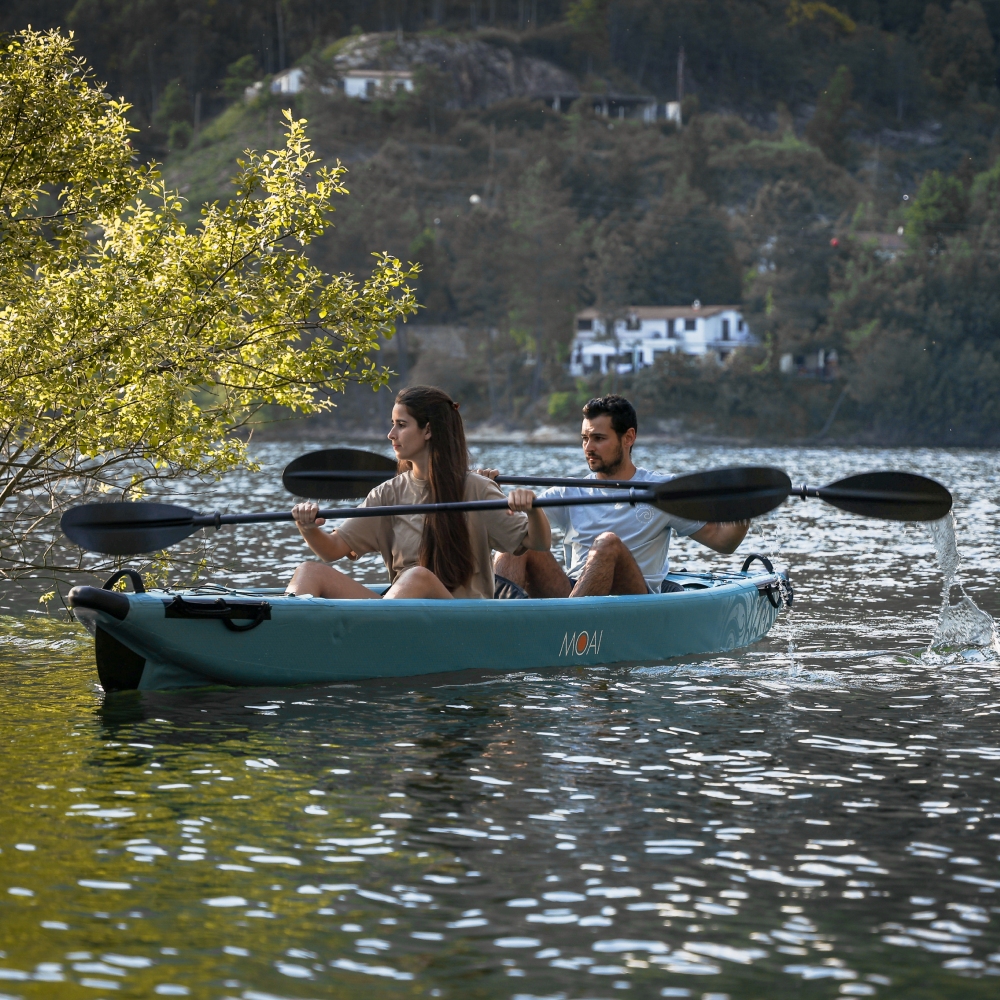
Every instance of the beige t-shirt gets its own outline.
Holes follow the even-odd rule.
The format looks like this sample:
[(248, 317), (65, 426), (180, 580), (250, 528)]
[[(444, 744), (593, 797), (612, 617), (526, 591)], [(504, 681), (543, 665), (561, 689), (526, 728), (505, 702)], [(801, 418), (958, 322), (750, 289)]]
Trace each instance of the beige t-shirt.
[[(524, 542), (528, 528), (528, 515), (497, 509), (466, 512), (475, 569), (467, 584), (452, 591), (454, 598), (492, 599), (495, 594), (491, 549), (518, 555), (525, 551)], [(418, 565), (424, 521), (424, 514), (411, 514), (347, 519), (336, 528), (337, 534), (359, 555), (375, 551), (381, 553), (393, 583), (402, 572)], [(375, 487), (360, 506), (382, 506), (429, 503), (431, 499), (429, 482), (415, 478), (410, 471)], [(466, 479), (465, 500), (505, 499), (503, 492), (489, 479), (469, 472)]]

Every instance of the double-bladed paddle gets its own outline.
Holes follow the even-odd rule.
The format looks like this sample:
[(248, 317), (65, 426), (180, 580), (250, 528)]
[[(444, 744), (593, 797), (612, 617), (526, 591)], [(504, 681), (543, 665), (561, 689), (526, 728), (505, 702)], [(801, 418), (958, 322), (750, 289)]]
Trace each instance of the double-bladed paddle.
[[(863, 516), (900, 521), (931, 521), (943, 517), (951, 510), (952, 498), (947, 489), (932, 479), (905, 472), (881, 471), (854, 475), (823, 487), (813, 487), (803, 484), (790, 489), (788, 494), (803, 499), (811, 497), (821, 499), (840, 509)], [(326, 500), (340, 500), (363, 496), (379, 483), (397, 475), (397, 462), (379, 454), (355, 449), (335, 448), (306, 453), (288, 464), (282, 475), (283, 486), (293, 495)], [(494, 480), (500, 485), (563, 486), (585, 489), (643, 489), (655, 491), (665, 484), (641, 481), (501, 475)], [(739, 517), (709, 518), (700, 513), (690, 515), (693, 519), (734, 520)]]
[[(364, 496), (375, 486), (398, 475), (396, 461), (376, 453), (347, 448), (333, 448), (308, 453), (295, 459), (285, 467), (282, 476), (283, 487), (291, 494), (312, 499), (333, 500), (351, 499)], [(501, 474), (494, 481), (499, 485), (518, 485), (543, 487), (562, 486), (589, 488), (654, 488), (662, 483), (631, 480), (595, 480), (561, 477), (520, 476)]]
[[(630, 488), (628, 493), (614, 496), (545, 497), (534, 500), (535, 507), (548, 507), (596, 504), (645, 503), (678, 517), (707, 521), (733, 521), (754, 518), (778, 506), (788, 495), (792, 485), (784, 471), (767, 467), (732, 467), (693, 473), (662, 483), (638, 484), (649, 488)], [(61, 526), (65, 536), (85, 550), (112, 555), (127, 555), (159, 551), (180, 542), (204, 526), (218, 528), (223, 525), (294, 521), (290, 511), (249, 514), (202, 514), (183, 507), (161, 503), (92, 503), (71, 508), (62, 517)], [(370, 507), (343, 507), (319, 511), (318, 517), (329, 519), (503, 509), (509, 505), (505, 499)]]

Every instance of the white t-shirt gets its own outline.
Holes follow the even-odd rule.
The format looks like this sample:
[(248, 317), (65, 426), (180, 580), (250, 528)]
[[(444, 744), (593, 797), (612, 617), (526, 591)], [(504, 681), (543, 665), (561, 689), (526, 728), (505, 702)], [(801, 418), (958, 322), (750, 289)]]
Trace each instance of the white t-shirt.
[[(568, 576), (576, 580), (582, 572), (590, 549), (598, 535), (607, 531), (613, 531), (631, 551), (649, 587), (656, 593), (669, 569), (669, 544), (672, 531), (683, 536), (690, 536), (702, 528), (706, 522), (693, 521), (667, 514), (646, 503), (629, 504), (626, 491), (620, 489), (584, 489), (577, 487), (552, 487), (540, 495), (548, 497), (568, 497), (602, 495), (623, 496), (623, 502), (614, 504), (556, 507), (544, 508), (550, 523), (564, 531), (564, 562)], [(639, 482), (667, 482), (674, 476), (657, 474), (638, 467), (633, 480)], [(595, 479), (593, 472), (586, 479)]]

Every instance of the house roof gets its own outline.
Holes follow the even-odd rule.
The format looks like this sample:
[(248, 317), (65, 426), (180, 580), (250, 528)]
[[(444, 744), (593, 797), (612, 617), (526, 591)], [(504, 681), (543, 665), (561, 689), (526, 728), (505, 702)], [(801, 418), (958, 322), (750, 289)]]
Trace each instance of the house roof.
[[(726, 311), (740, 312), (741, 307), (734, 305), (703, 305), (697, 309), (690, 306), (643, 306), (629, 307), (623, 310), (622, 316), (634, 316), (641, 320), (703, 318), (713, 316)], [(576, 319), (603, 319), (602, 313), (597, 308), (589, 308), (577, 312)]]

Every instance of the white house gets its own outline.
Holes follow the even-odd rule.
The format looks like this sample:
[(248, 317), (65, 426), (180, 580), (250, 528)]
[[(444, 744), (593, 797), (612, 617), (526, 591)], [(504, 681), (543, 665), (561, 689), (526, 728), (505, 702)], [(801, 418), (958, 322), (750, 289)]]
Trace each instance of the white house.
[(702, 306), (697, 300), (691, 307), (631, 307), (625, 310), (625, 318), (616, 322), (614, 331), (608, 331), (598, 310), (592, 308), (577, 312), (576, 332), (571, 345), (569, 364), (570, 375), (581, 376), (612, 371), (616, 363), (618, 372), (632, 372), (653, 364), (665, 352), (679, 352), (692, 355), (714, 354), (721, 363), (732, 352), (755, 341), (737, 307), (721, 305)]
[(642, 115), (643, 120), (651, 123), (661, 119), (675, 122), (679, 128), (682, 124), (681, 107), (680, 102), (668, 102), (665, 104), (658, 104), (654, 102), (645, 106)]
[[(400, 90), (413, 92), (415, 88), (412, 71), (347, 70), (342, 75), (342, 85), (346, 96), (369, 100), (379, 97), (387, 97)], [(274, 75), (269, 84), (269, 91), (276, 94), (297, 94), (306, 87), (306, 71), (300, 67), (292, 67)], [(245, 89), (244, 95), (246, 102), (251, 102), (261, 94), (265, 87), (264, 81), (258, 81)], [(318, 87), (322, 93), (332, 93), (337, 81), (331, 80), (328, 85)]]
[(679, 102), (657, 103), (656, 98), (652, 96), (617, 94), (591, 94), (565, 91), (536, 91), (530, 96), (542, 100), (555, 111), (568, 111), (571, 105), (580, 98), (587, 101), (595, 113), (608, 117), (623, 119), (629, 118), (651, 123), (663, 119), (681, 124), (681, 106)]
[(370, 70), (356, 69), (343, 72), (342, 77), (345, 96), (368, 100), (380, 97), (387, 97), (400, 90), (414, 92), (413, 72), (408, 71)]
[[(305, 85), (305, 69), (294, 67), (275, 74), (272, 78), (269, 86), (270, 92), (278, 94), (295, 94), (301, 92)], [(258, 81), (244, 89), (244, 98), (247, 103), (256, 99), (262, 92), (264, 88), (264, 81)]]
[(270, 88), (272, 93), (293, 94), (301, 92), (304, 88), (305, 80), (305, 72), (303, 68), (293, 67), (276, 74), (271, 81)]

